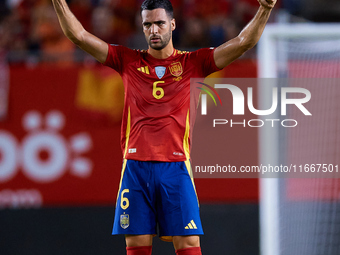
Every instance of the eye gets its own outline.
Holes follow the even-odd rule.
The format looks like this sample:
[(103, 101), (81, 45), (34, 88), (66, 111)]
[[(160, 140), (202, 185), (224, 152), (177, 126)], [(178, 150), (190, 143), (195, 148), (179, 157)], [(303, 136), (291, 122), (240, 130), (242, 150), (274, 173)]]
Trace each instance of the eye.
[(143, 27), (147, 29), (151, 26), (151, 23), (143, 23)]

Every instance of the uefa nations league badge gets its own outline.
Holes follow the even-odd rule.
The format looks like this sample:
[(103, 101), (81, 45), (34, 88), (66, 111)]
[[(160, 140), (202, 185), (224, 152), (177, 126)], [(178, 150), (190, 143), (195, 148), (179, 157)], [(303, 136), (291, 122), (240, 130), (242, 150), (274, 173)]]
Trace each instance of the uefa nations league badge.
[(129, 226), (129, 215), (127, 214), (124, 214), (120, 215), (120, 226), (124, 229), (128, 228)]
[(155, 70), (156, 74), (160, 80), (163, 76), (164, 76), (166, 71), (166, 67), (161, 66), (157, 66), (156, 68), (155, 66)]

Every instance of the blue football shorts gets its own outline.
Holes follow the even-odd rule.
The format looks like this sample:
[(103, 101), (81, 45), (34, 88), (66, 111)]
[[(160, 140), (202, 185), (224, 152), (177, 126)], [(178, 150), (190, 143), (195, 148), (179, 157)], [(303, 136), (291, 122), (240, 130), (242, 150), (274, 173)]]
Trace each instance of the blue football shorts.
[(192, 176), (190, 161), (180, 162), (165, 162), (143, 161), (128, 160), (124, 159), (123, 163), (120, 186), (118, 193), (114, 222), (112, 234), (142, 235), (147, 234), (156, 235), (158, 228), (160, 238), (165, 241), (172, 241), (172, 236), (197, 235), (203, 235), (203, 231), (199, 213), (199, 206), (195, 188)]

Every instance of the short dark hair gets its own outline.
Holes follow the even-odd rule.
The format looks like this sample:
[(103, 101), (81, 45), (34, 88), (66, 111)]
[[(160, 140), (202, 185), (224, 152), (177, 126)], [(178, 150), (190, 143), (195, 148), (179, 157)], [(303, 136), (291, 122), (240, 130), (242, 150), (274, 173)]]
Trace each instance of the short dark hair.
[(144, 10), (153, 10), (159, 8), (165, 9), (166, 12), (168, 16), (172, 19), (173, 17), (173, 7), (170, 1), (168, 0), (146, 0), (142, 3), (141, 8), (141, 12)]

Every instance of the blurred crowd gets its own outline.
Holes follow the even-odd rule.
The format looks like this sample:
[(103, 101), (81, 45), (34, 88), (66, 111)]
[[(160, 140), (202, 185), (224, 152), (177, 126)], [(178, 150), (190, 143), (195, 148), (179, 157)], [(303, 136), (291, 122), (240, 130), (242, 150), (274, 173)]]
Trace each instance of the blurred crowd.
[[(8, 61), (12, 64), (36, 65), (38, 63), (56, 63), (64, 65), (71, 65), (78, 62), (93, 62), (93, 60), (74, 46), (63, 34), (50, 0), (6, 0), (0, 2), (0, 52), (6, 53)], [(172, 0), (177, 27), (173, 34), (173, 38), (175, 47), (184, 50), (190, 50), (205, 47), (217, 46), (236, 36), (255, 14), (259, 5), (256, 0), (240, 0), (236, 1), (230, 0)], [(83, 25), (85, 29), (109, 43), (125, 45), (131, 48), (146, 49), (147, 45), (142, 30), (140, 14), (140, 6), (143, 0), (68, 0), (69, 7)]]

